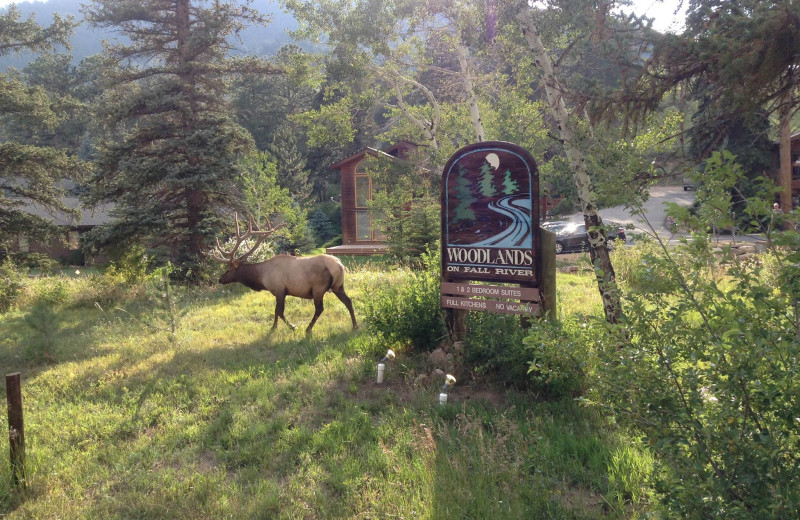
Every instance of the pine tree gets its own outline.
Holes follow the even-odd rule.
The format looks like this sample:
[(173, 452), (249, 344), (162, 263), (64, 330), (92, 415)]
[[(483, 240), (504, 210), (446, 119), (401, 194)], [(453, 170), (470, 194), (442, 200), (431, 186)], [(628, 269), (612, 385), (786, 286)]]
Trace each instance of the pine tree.
[(496, 190), (493, 184), (494, 177), (491, 166), (485, 161), (481, 166), (481, 173), (479, 178), (481, 194), (486, 197), (492, 197), (496, 195)]
[(462, 220), (474, 220), (475, 216), (474, 212), (471, 208), (472, 203), (476, 202), (472, 191), (472, 187), (467, 175), (467, 170), (460, 166), (458, 175), (456, 178), (456, 192), (458, 204), (455, 209), (454, 213), (453, 224)]
[[(61, 119), (54, 109), (57, 102), (44, 88), (29, 85), (7, 73), (0, 75), (0, 121), (4, 124), (0, 129), (0, 246), (16, 234), (23, 234), (40, 239), (54, 230), (50, 223), (23, 210), (25, 203), (34, 202), (45, 209), (67, 211), (60, 199), (63, 192), (58, 185), (62, 178), (74, 178), (80, 174), (81, 164), (62, 150), (45, 145), (39, 137), (50, 135)], [(22, 51), (41, 52), (66, 43), (74, 25), (71, 20), (56, 16), (52, 24), (44, 29), (32, 19), (23, 20), (20, 11), (12, 5), (4, 14), (0, 14), (0, 56)]]
[(172, 262), (185, 269), (195, 267), (204, 259), (210, 240), (220, 229), (220, 217), (241, 204), (236, 181), (241, 174), (238, 158), (253, 147), (251, 136), (231, 120), (226, 94), (226, 78), (233, 73), (269, 73), (271, 68), (256, 58), (229, 59), (231, 45), (228, 40), (248, 23), (262, 23), (263, 18), (248, 8), (229, 2), (202, 3), (189, 0), (95, 0), (86, 10), (89, 21), (95, 26), (116, 28), (130, 43), (111, 45), (106, 52), (119, 66), (109, 78), (108, 92), (99, 113), (106, 126), (106, 138), (99, 146), (97, 166), (89, 199), (93, 203), (114, 202), (114, 224), (92, 232), (93, 244), (100, 247), (137, 241), (166, 247)]
[(503, 193), (506, 195), (513, 195), (519, 191), (519, 187), (517, 181), (511, 179), (511, 174), (510, 170), (507, 170), (504, 175), (503, 188)]
[(305, 201), (309, 197), (311, 190), (309, 182), (309, 171), (306, 167), (307, 162), (305, 157), (300, 151), (296, 132), (287, 124), (279, 126), (274, 135), (272, 143), (268, 149), (276, 161), (279, 174), (278, 181), (281, 187), (287, 188), (294, 198), (299, 202)]

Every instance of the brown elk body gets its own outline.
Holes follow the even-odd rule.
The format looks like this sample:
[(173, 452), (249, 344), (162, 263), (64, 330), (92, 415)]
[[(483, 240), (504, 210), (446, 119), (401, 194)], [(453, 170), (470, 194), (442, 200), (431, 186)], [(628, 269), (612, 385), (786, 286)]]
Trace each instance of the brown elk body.
[[(268, 229), (261, 231), (250, 220), (247, 232), (240, 233), (238, 217), (236, 215), (236, 242), (231, 251), (224, 251), (217, 241), (217, 252), (212, 252), (212, 257), (228, 265), (228, 270), (219, 278), (219, 283), (225, 284), (238, 282), (255, 291), (268, 291), (276, 297), (275, 313), (272, 330), (276, 328), (279, 317), (294, 331), (295, 326), (286, 320), (284, 313), (286, 295), (313, 300), (315, 307), (315, 313), (306, 330), (308, 335), (324, 309), (323, 299), (326, 292), (330, 290), (343, 302), (349, 311), (354, 330), (358, 327), (351, 300), (344, 290), (344, 265), (335, 257), (324, 254), (311, 257), (296, 257), (282, 254), (260, 263), (244, 263), (245, 259), (257, 249), (263, 241), (277, 229), (270, 224)], [(257, 237), (256, 244), (247, 252), (237, 258), (236, 254), (240, 245), (251, 236)]]
[(286, 255), (280, 255), (261, 263), (233, 263), (220, 279), (218, 283), (225, 284), (238, 282), (255, 291), (268, 291), (276, 297), (275, 315), (272, 330), (276, 329), (279, 317), (292, 329), (296, 328), (284, 317), (285, 297), (290, 296), (313, 300), (315, 307), (315, 313), (305, 332), (309, 334), (324, 309), (323, 299), (326, 292), (330, 290), (343, 302), (349, 311), (354, 330), (358, 327), (351, 300), (346, 293), (344, 287), (344, 267), (338, 259), (332, 256), (323, 254), (311, 257), (297, 257)]

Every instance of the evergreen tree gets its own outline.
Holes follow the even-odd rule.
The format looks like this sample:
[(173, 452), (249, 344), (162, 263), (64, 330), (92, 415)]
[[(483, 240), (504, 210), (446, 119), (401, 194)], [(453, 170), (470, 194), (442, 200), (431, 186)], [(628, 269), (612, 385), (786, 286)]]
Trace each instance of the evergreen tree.
[(279, 173), (278, 181), (281, 186), (288, 189), (297, 202), (305, 201), (310, 195), (311, 187), (308, 181), (309, 172), (306, 168), (307, 161), (300, 151), (297, 135), (290, 125), (284, 124), (279, 127), (273, 137), (269, 150), (276, 161)]
[(511, 179), (511, 174), (510, 170), (507, 170), (504, 175), (503, 186), (503, 193), (506, 195), (512, 195), (518, 192), (519, 190), (517, 181)]
[(456, 186), (455, 190), (458, 203), (454, 212), (453, 224), (462, 220), (475, 220), (475, 215), (470, 206), (476, 201), (472, 191), (472, 187), (467, 175), (467, 171), (464, 167), (459, 167), (459, 172), (456, 178)]
[(486, 197), (492, 197), (496, 195), (496, 190), (493, 184), (494, 176), (491, 166), (488, 162), (484, 162), (481, 166), (481, 171), (479, 179), (481, 194)]
[[(57, 103), (43, 87), (27, 85), (21, 78), (0, 73), (0, 178), (0, 246), (17, 233), (42, 238), (54, 229), (47, 221), (23, 210), (26, 204), (32, 202), (45, 209), (66, 211), (59, 197), (64, 194), (59, 185), (62, 178), (74, 177), (80, 174), (81, 164), (63, 150), (41, 145), (40, 135), (50, 136), (62, 118), (53, 108)], [(71, 20), (56, 17), (52, 25), (42, 29), (32, 18), (23, 20), (18, 9), (12, 5), (0, 18), (0, 56), (26, 51), (39, 52), (66, 44), (73, 27)]]
[(270, 73), (272, 68), (256, 58), (229, 58), (232, 46), (228, 41), (248, 23), (262, 23), (263, 18), (248, 8), (229, 2), (208, 3), (190, 0), (95, 0), (86, 10), (88, 20), (95, 26), (116, 28), (128, 42), (108, 46), (107, 55), (119, 66), (108, 78), (107, 93), (98, 114), (106, 125), (105, 139), (98, 146), (97, 168), (88, 200), (93, 203), (114, 202), (114, 223), (92, 232), (92, 244), (101, 247), (138, 241), (166, 247), (172, 262), (185, 269), (197, 266), (204, 258), (211, 238), (219, 233), (221, 217), (241, 205), (236, 180), (240, 175), (239, 156), (253, 148), (252, 137), (231, 119), (226, 96), (226, 79), (233, 73)]

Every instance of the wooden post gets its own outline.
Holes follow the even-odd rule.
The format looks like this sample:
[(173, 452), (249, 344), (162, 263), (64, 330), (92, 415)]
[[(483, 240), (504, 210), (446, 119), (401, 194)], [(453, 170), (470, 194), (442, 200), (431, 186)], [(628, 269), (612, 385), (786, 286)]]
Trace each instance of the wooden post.
[(10, 446), (10, 457), (13, 481), (14, 486), (26, 487), (25, 470), (25, 451), (24, 428), (21, 386), (21, 380), (20, 373), (14, 373), (6, 375), (7, 402), (8, 406), (9, 436)]
[(466, 320), (467, 311), (458, 309), (452, 309), (448, 308), (446, 311), (446, 325), (452, 341), (462, 341), (465, 339), (467, 331)]
[(557, 318), (556, 289), (556, 258), (555, 249), (556, 237), (554, 233), (540, 228), (540, 244), (541, 266), (540, 286), (541, 302), (541, 317), (549, 312), (549, 319), (554, 320)]

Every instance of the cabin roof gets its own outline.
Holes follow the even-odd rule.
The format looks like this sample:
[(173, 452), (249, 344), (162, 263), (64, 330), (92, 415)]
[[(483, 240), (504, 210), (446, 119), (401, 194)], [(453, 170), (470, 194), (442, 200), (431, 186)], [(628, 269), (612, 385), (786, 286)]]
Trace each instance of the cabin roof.
[(385, 152), (370, 147), (366, 147), (348, 157), (330, 165), (329, 168), (334, 169), (341, 169), (345, 165), (351, 162), (362, 159), (367, 154), (377, 157), (381, 157), (389, 159), (395, 159), (398, 158)]

